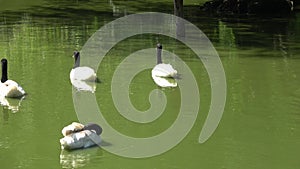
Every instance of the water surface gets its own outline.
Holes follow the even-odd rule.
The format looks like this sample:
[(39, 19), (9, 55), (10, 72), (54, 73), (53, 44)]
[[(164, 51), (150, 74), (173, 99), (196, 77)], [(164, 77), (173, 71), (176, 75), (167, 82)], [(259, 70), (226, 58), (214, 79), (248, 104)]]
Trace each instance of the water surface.
[[(167, 129), (177, 117), (180, 105), (179, 89), (162, 89), (168, 98), (168, 104), (162, 116), (154, 122), (143, 125), (129, 121), (120, 116), (113, 103), (111, 92), (111, 82), (114, 71), (124, 58), (137, 50), (154, 47), (158, 41), (164, 44), (164, 49), (177, 54), (192, 70), (197, 81), (201, 97), (199, 114), (191, 131), (183, 141), (171, 150), (158, 156), (142, 159), (132, 159), (116, 156), (98, 147), (70, 152), (62, 151), (58, 142), (62, 136), (60, 132), (65, 125), (77, 119), (72, 100), (72, 87), (68, 77), (73, 64), (72, 54), (75, 49), (80, 50), (84, 44), (95, 31), (105, 24), (127, 14), (150, 11), (173, 13), (173, 3), (168, 1), (151, 1), (145, 5), (144, 1), (106, 1), (102, 2), (90, 1), (34, 1), (21, 7), (12, 2), (0, 7), (0, 56), (9, 59), (9, 77), (19, 82), (28, 94), (24, 100), (7, 99), (14, 106), (13, 110), (6, 106), (0, 107), (0, 164), (2, 168), (146, 168), (223, 168), (240, 169), (280, 168), (293, 169), (299, 167), (300, 139), (300, 72), (298, 68), (300, 64), (300, 14), (287, 18), (220, 18), (204, 15), (194, 6), (197, 1), (185, 1), (185, 18), (197, 26), (209, 37), (218, 52), (225, 70), (227, 85), (227, 99), (223, 117), (217, 129), (210, 139), (202, 145), (197, 142), (209, 109), (210, 99), (210, 83), (206, 70), (197, 56), (183, 44), (171, 38), (155, 35), (147, 35), (135, 36), (119, 43), (109, 52), (102, 62), (97, 73), (102, 82), (97, 84), (96, 95), (98, 104), (106, 119), (114, 128), (124, 134), (135, 137), (147, 137), (155, 135)], [(147, 110), (150, 106), (148, 99), (150, 91), (158, 88), (151, 78), (149, 69), (138, 74), (132, 82), (130, 88), (130, 100), (138, 110)]]

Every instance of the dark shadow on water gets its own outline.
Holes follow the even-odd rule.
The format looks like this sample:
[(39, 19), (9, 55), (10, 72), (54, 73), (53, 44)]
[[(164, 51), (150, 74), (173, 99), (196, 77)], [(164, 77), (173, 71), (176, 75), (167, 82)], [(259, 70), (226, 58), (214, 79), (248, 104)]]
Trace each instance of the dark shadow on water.
[(300, 19), (300, 13), (295, 13), (295, 15), (281, 17), (259, 16), (232, 16), (228, 17), (224, 16), (216, 16), (210, 15), (199, 10), (197, 6), (185, 7), (185, 18), (198, 26), (208, 37), (214, 45), (228, 51), (236, 49), (255, 49), (257, 52), (254, 57), (276, 57), (280, 58), (285, 57), (293, 58), (298, 57), (300, 35), (299, 33), (300, 27), (299, 23)]
[(100, 144), (100, 146), (112, 146), (112, 144), (103, 140), (102, 141)]

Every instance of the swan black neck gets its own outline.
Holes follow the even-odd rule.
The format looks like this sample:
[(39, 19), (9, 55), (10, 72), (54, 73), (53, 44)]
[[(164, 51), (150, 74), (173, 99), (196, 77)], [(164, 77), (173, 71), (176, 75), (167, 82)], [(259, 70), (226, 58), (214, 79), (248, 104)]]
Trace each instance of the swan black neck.
[(161, 54), (162, 50), (162, 45), (161, 44), (157, 44), (157, 64), (161, 64), (162, 62)]
[(7, 71), (7, 60), (6, 59), (2, 59), (1, 61), (2, 67), (2, 73), (1, 82), (3, 83), (7, 81), (8, 80)]
[(74, 68), (76, 68), (80, 66), (80, 53), (77, 51), (75, 51), (74, 54), (75, 61), (73, 69)]

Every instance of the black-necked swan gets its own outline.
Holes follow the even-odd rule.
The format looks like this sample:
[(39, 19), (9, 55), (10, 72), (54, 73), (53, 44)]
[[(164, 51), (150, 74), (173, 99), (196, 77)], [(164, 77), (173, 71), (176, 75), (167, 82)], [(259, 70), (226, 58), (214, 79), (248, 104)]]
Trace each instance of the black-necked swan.
[(70, 78), (71, 82), (74, 81), (78, 80), (83, 81), (93, 81), (93, 82), (97, 81), (97, 77), (95, 72), (92, 68), (84, 66), (85, 67), (80, 67), (80, 53), (77, 51), (75, 51), (73, 57), (75, 58), (75, 62), (73, 68), (70, 73)]
[(62, 129), (62, 133), (64, 136), (64, 138), (60, 139), (61, 147), (63, 149), (71, 150), (73, 149), (86, 148), (100, 144), (101, 142), (100, 134), (102, 133), (102, 128), (97, 124), (92, 123), (90, 124), (84, 125), (80, 123), (74, 122), (73, 123), (67, 126)]
[(162, 63), (161, 52), (162, 54), (162, 46), (163, 45), (159, 44), (157, 46), (157, 64), (152, 70), (151, 74), (154, 81), (158, 86), (163, 87), (176, 87), (177, 85), (177, 83), (174, 77), (177, 76), (177, 71), (173, 68), (171, 64), (168, 64)]
[(152, 70), (152, 76), (165, 77), (163, 78), (174, 77), (177, 75), (177, 71), (173, 68), (171, 64), (168, 64), (162, 63), (162, 59), (161, 55), (162, 51), (162, 46), (161, 44), (157, 44), (157, 64)]
[(8, 63), (7, 59), (3, 58), (1, 61), (2, 67), (2, 74), (0, 88), (0, 96), (4, 97), (17, 98), (21, 97), (25, 95), (25, 92), (21, 86), (16, 82), (12, 80), (8, 80), (8, 75), (7, 71)]

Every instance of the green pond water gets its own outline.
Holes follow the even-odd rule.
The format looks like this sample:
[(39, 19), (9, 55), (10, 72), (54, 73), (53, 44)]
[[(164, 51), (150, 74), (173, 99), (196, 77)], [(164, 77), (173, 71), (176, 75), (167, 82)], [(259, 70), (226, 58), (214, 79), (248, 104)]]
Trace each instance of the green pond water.
[[(201, 98), (199, 110), (195, 123), (185, 138), (171, 150), (149, 158), (127, 158), (110, 153), (105, 147), (116, 146), (103, 136), (103, 146), (69, 152), (61, 150), (59, 139), (62, 138), (61, 129), (73, 121), (78, 121), (72, 98), (72, 86), (69, 79), (69, 74), (74, 62), (72, 56), (74, 50), (81, 50), (87, 40), (104, 25), (125, 15), (142, 12), (156, 12), (173, 13), (173, 1), (99, 1), (65, 1), (21, 1), (1, 1), (0, 12), (0, 57), (8, 59), (9, 68), (7, 76), (21, 84), (28, 94), (23, 100), (13, 99), (4, 100), (11, 106), (0, 106), (0, 168), (6, 169), (19, 168), (88, 168), (125, 169), (138, 168), (161, 169), (165, 168), (250, 169), (295, 169), (300, 167), (300, 36), (300, 14), (283, 18), (220, 18), (204, 15), (198, 9), (196, 5), (205, 1), (185, 1), (185, 18), (203, 31), (213, 44), (221, 59), (226, 76), (227, 88), (226, 104), (221, 121), (212, 136), (205, 143), (199, 144), (198, 138), (207, 117), (211, 100), (211, 83), (206, 69), (196, 54), (190, 49), (175, 39), (166, 36), (151, 34), (133, 36), (116, 44), (103, 59), (96, 74), (102, 82), (96, 84), (96, 100), (106, 121), (116, 130), (125, 135), (140, 138), (145, 138), (157, 135), (171, 127), (178, 115), (181, 101), (179, 88), (160, 88), (152, 81), (150, 68), (137, 74), (130, 84), (129, 91), (129, 99), (136, 109), (144, 111), (151, 107), (148, 98), (151, 90), (160, 89), (164, 92), (168, 102), (161, 116), (153, 122), (141, 124), (130, 121), (121, 116), (115, 106), (112, 96), (111, 81), (117, 66), (130, 54), (142, 49), (155, 48), (157, 42), (161, 42), (166, 50), (179, 56), (191, 70), (196, 80)], [(129, 67), (135, 67), (133, 62)]]

